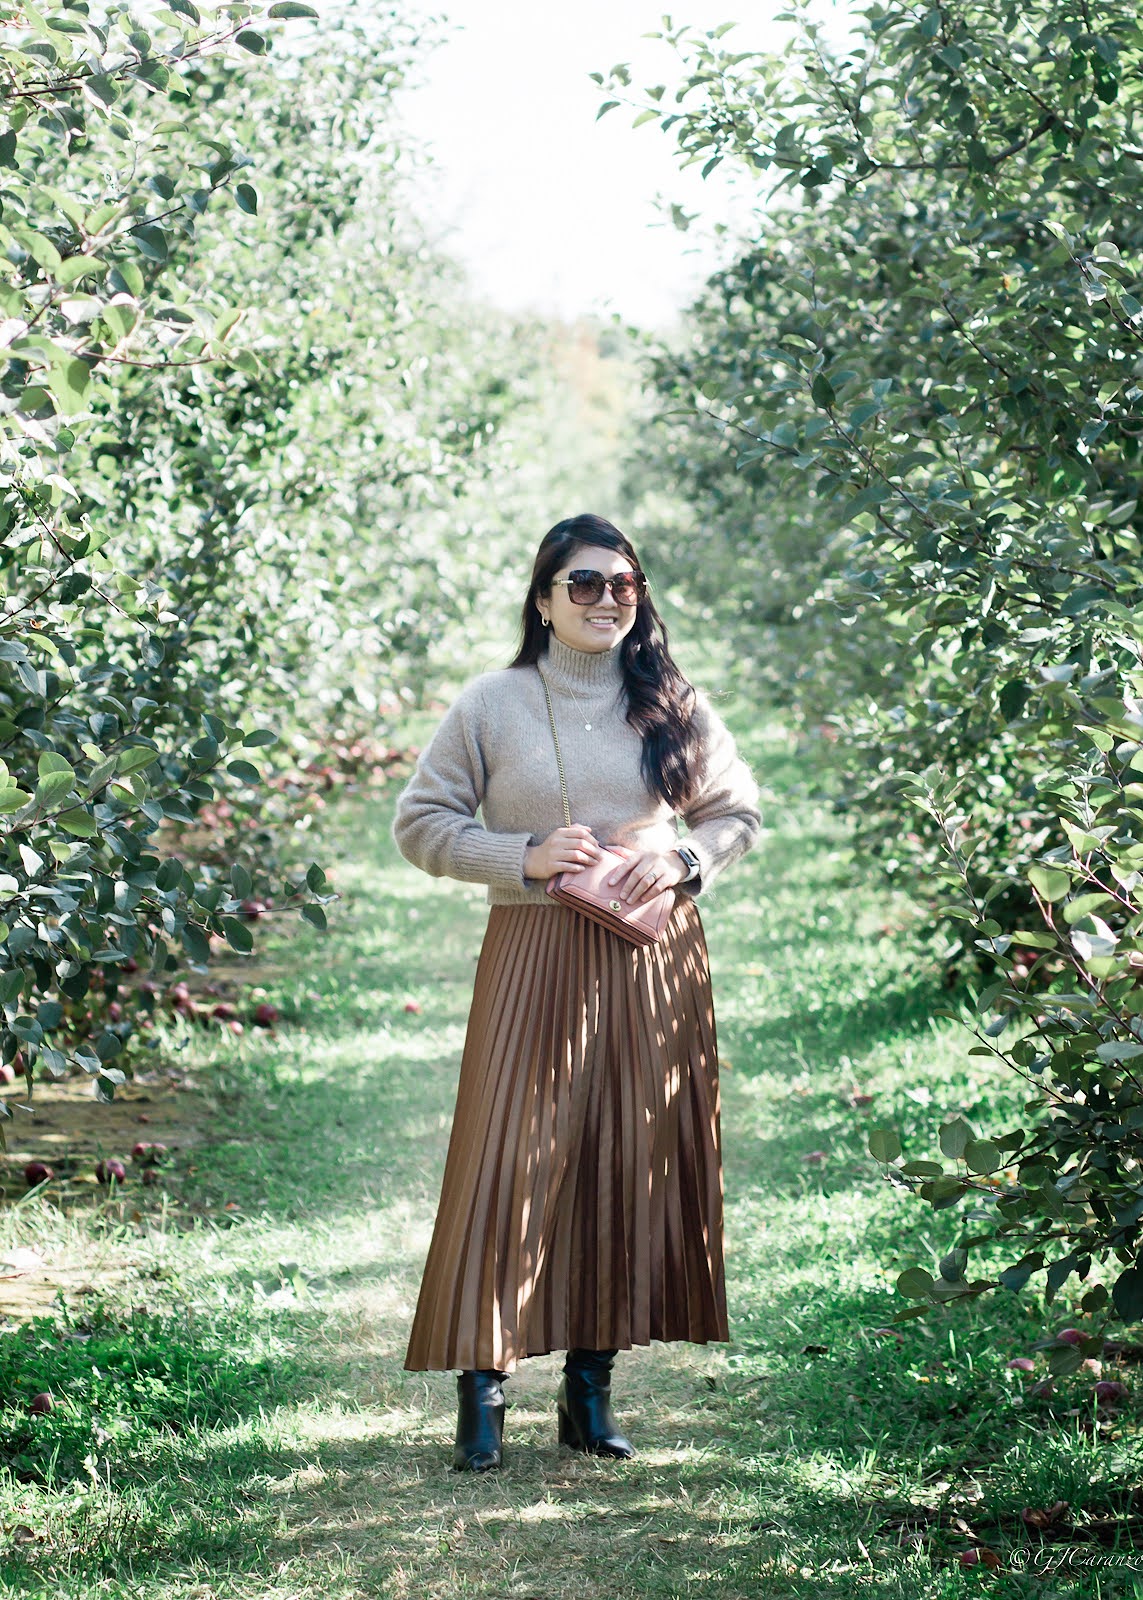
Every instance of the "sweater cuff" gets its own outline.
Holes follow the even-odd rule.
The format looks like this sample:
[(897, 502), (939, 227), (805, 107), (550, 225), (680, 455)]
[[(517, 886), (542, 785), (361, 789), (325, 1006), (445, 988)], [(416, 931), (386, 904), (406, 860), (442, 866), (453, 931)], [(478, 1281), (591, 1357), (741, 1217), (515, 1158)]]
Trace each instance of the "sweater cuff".
[(525, 853), (531, 842), (531, 835), (492, 832), (481, 829), (468, 830), (455, 849), (454, 864), (459, 870), (455, 875), (484, 882), (494, 888), (518, 891), (528, 886), (523, 871)]

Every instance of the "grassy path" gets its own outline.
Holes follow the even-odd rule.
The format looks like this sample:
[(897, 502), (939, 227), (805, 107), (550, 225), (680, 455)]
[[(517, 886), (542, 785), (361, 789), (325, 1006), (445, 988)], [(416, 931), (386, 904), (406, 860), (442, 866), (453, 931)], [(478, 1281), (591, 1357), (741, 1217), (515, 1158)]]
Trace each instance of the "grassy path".
[(1026, 1505), (1119, 1510), (1140, 1462), (1136, 1431), (1124, 1420), (1096, 1443), (1085, 1429), (1082, 1388), (1037, 1403), (1007, 1360), (1028, 1351), (1039, 1325), (1023, 1302), (978, 1305), (886, 1332), (896, 1272), (950, 1239), (953, 1224), (889, 1190), (864, 1152), (867, 1126), (883, 1119), (912, 1132), (911, 1154), (927, 1153), (943, 1112), (956, 1107), (988, 1124), (1006, 1093), (948, 1024), (932, 1025), (936, 979), (898, 928), (905, 913), (856, 880), (840, 829), (803, 790), (800, 758), (780, 737), (749, 750), (768, 792), (768, 831), (756, 852), (718, 887), (706, 912), (723, 1051), (728, 1263), (733, 1339), (728, 1347), (657, 1346), (619, 1357), (616, 1405), (640, 1452), (621, 1467), (560, 1452), (554, 1440), (558, 1356), (527, 1361), (511, 1382), (504, 1472), (470, 1480), (448, 1471), (455, 1391), (451, 1376), (405, 1374), (401, 1363), (443, 1165), (473, 966), (485, 915), (483, 890), (425, 879), (398, 859), (388, 837), (388, 804), (346, 801), (317, 851), (344, 898), (324, 939), (304, 928), (272, 952), (272, 993), (287, 1018), (277, 1034), (224, 1043), (173, 1033), (169, 1041), (210, 1084), (217, 1117), (181, 1181), (182, 1202), (66, 1217), (35, 1201), (3, 1217), (3, 1247), (37, 1245), (65, 1264), (96, 1249), (114, 1281), (107, 1312), (24, 1340), (22, 1361), (70, 1375), (55, 1420), (76, 1413), (50, 1484), (9, 1480), (0, 1490), (0, 1594), (183, 1600), (627, 1600), (956, 1596), (982, 1587), (997, 1595), (1143, 1596), (1143, 1564), (1050, 1573), (964, 1571), (954, 1556), (978, 1541), (1007, 1553)]

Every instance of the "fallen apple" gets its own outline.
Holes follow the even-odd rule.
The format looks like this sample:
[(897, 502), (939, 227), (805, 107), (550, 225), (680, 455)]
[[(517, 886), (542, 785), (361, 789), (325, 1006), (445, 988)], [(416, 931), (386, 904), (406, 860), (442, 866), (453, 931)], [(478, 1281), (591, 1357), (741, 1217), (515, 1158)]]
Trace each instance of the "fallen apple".
[(51, 1167), (39, 1160), (32, 1160), (24, 1167), (24, 1177), (30, 1188), (47, 1181), (55, 1178), (55, 1172)]
[(113, 1182), (121, 1184), (125, 1182), (127, 1177), (126, 1167), (119, 1158), (110, 1158), (97, 1162), (94, 1173), (101, 1184), (109, 1184)]
[(262, 1002), (256, 1007), (253, 1020), (257, 1026), (268, 1028), (272, 1027), (279, 1017), (279, 1012), (277, 1008), (268, 1002)]
[(1006, 1366), (1011, 1370), (1026, 1372), (1031, 1372), (1035, 1370), (1035, 1363), (1031, 1358), (1025, 1357), (1019, 1357), (1011, 1359)]
[(1083, 1341), (1085, 1337), (1081, 1330), (1071, 1327), (1067, 1327), (1056, 1333), (1056, 1339), (1061, 1342), (1073, 1345), (1077, 1345)]
[(414, 1000), (410, 1000), (404, 1003), (404, 1012), (412, 1014), (419, 1014), (423, 1011), (420, 1003)]
[(1101, 1404), (1116, 1403), (1126, 1398), (1128, 1394), (1126, 1386), (1120, 1382), (1112, 1380), (1100, 1380), (1094, 1386), (1094, 1392), (1097, 1402)]
[(29, 1412), (34, 1415), (46, 1415), (53, 1411), (55, 1404), (53, 1396), (47, 1392), (41, 1392), (32, 1397), (29, 1403)]

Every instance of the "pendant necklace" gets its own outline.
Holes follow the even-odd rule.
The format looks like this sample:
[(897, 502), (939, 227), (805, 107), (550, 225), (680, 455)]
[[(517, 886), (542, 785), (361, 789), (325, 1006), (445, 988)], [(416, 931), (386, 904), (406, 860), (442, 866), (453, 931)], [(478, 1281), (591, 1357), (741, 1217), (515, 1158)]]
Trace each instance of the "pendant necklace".
[(584, 721), (583, 725), (586, 731), (592, 731), (593, 724), (583, 716), (584, 714), (574, 690), (568, 680), (561, 671), (560, 677), (569, 691), (580, 717), (584, 717)]

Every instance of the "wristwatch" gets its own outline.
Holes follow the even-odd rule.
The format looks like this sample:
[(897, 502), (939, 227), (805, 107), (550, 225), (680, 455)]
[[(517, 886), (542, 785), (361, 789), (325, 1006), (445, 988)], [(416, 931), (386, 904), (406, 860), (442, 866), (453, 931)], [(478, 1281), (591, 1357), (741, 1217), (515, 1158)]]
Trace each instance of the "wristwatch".
[(695, 851), (686, 844), (677, 844), (675, 850), (687, 869), (686, 875), (680, 882), (688, 882), (699, 876), (701, 868), (701, 862)]

